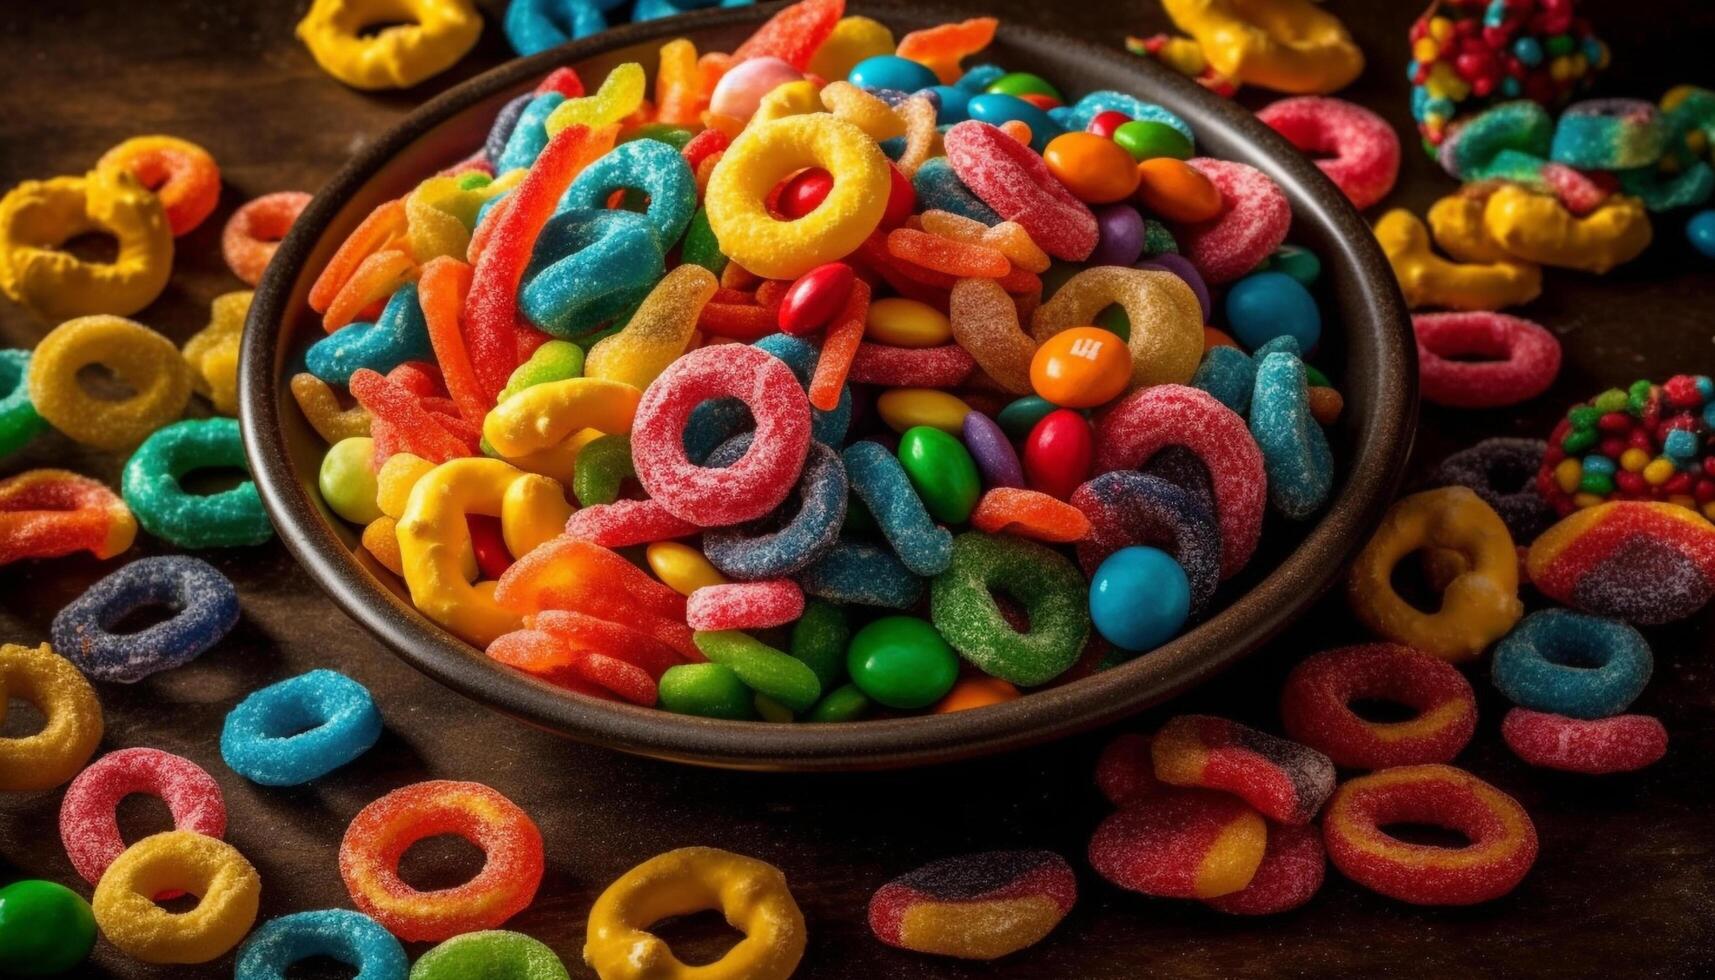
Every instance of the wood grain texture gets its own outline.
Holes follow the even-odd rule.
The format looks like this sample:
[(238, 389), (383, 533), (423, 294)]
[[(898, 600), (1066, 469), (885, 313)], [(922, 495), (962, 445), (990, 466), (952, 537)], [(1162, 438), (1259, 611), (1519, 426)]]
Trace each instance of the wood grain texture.
[[(1661, 716), (1674, 738), (1666, 761), (1641, 774), (1596, 780), (1531, 771), (1510, 757), (1496, 731), (1505, 706), (1480, 676), (1480, 734), (1459, 763), (1517, 796), (1538, 822), (1543, 858), (1516, 893), (1480, 909), (1420, 910), (1381, 900), (1334, 875), (1309, 908), (1259, 922), (1120, 892), (1094, 877), (1081, 858), (1091, 829), (1107, 810), (1088, 778), (1103, 734), (995, 760), (917, 772), (807, 777), (704, 771), (632, 759), (536, 732), (470, 703), (413, 672), (335, 610), (277, 544), (207, 556), (240, 585), (245, 617), (230, 639), (191, 665), (132, 686), (103, 685), (107, 749), (150, 745), (196, 759), (221, 782), (231, 814), (228, 837), (264, 874), (263, 916), (349, 904), (336, 867), (337, 844), (352, 814), (384, 791), (426, 778), (475, 778), (497, 787), (535, 816), (548, 843), (548, 871), (535, 905), (508, 924), (550, 943), (579, 977), (584, 921), (595, 895), (632, 864), (668, 848), (701, 843), (751, 854), (784, 868), (811, 925), (803, 977), (1081, 978), (1384, 975), (1699, 976), (1715, 971), (1715, 833), (1711, 824), (1715, 683), (1707, 618), (1651, 632), (1657, 675), (1636, 709)], [(0, 6), (0, 185), (86, 170), (108, 146), (139, 132), (168, 132), (203, 143), (221, 162), (226, 184), (219, 211), (180, 246), (172, 285), (140, 318), (179, 341), (203, 326), (211, 297), (238, 287), (218, 257), (219, 226), (239, 202), (271, 190), (313, 190), (353, 151), (423, 99), (506, 58), (496, 2), (482, 3), (490, 23), (476, 50), (450, 72), (404, 94), (356, 94), (319, 72), (291, 33), (303, 2), (54, 0)], [(1569, 401), (1638, 377), (1715, 369), (1710, 312), (1715, 274), (1683, 244), (1679, 218), (1665, 219), (1649, 256), (1604, 279), (1551, 272), (1545, 297), (1520, 312), (1550, 326), (1566, 345), (1566, 365), (1553, 392), (1514, 410), (1472, 413), (1426, 407), (1413, 472), (1485, 435), (1542, 435)], [(1084, 894), (1066, 923), (1042, 945), (993, 966), (952, 963), (900, 953), (870, 939), (863, 910), (873, 888), (922, 862), (963, 850), (996, 847), (1053, 847), (1078, 865)], [(371, 688), (388, 720), (382, 743), (359, 761), (309, 786), (283, 791), (253, 786), (223, 767), (215, 744), (223, 715), (250, 689), (319, 666), (336, 666)], [(1642, 17), (1633, 3), (1585, 2), (1617, 56), (1603, 90), (1653, 99), (1674, 82), (1712, 83), (1704, 53), (1715, 10), (1699, 0), (1657, 0)], [(1335, 599), (1267, 651), (1171, 708), (1217, 712), (1276, 728), (1274, 695), (1286, 670), (1308, 651), (1363, 638)], [(1416, 4), (1329, 0), (1360, 38), (1371, 65), (1346, 96), (1374, 107), (1407, 133), (1404, 32)], [(0, 568), (0, 639), (33, 643), (45, 638), (51, 615), (112, 566), (78, 558)], [(56, 836), (59, 793), (0, 795), (0, 881), (26, 876), (77, 883)], [(983, 7), (1103, 44), (1167, 27), (1154, 3), (1054, 5), (1003, 0)], [(1, 475), (40, 465), (64, 465), (116, 482), (121, 462), (50, 435), (0, 466)], [(1385, 203), (1421, 210), (1454, 185), (1409, 145), (1401, 187)], [(230, 958), (201, 969), (148, 968), (98, 943), (90, 976), (189, 977), (230, 976)], [(437, 846), (407, 861), (415, 881), (448, 883), (473, 867), (471, 853)], [(0, 303), (0, 342), (27, 347), (50, 327), (11, 303)], [(121, 810), (129, 836), (166, 828), (164, 807), (133, 798)], [(683, 929), (690, 948), (713, 953), (719, 929)], [(1130, 726), (1149, 728), (1165, 714), (1157, 711)]]

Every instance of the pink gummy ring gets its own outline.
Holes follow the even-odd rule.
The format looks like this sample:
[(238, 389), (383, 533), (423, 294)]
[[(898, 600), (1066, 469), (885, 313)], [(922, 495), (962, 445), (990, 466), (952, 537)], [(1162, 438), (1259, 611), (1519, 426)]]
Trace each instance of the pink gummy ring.
[(97, 884), (110, 864), (126, 849), (117, 821), (117, 805), (126, 796), (141, 793), (157, 796), (168, 806), (176, 828), (220, 839), (225, 832), (227, 815), (220, 787), (206, 771), (188, 759), (153, 748), (131, 748), (108, 753), (86, 768), (69, 784), (62, 801), (59, 818), (60, 837), (73, 867), (88, 883)]
[(1649, 715), (1629, 714), (1593, 720), (1578, 719), (1521, 708), (1512, 708), (1503, 720), (1500, 734), (1518, 758), (1533, 766), (1593, 775), (1639, 770), (1653, 764), (1665, 755), (1668, 744), (1668, 734), (1661, 722)]
[(1231, 282), (1251, 272), (1284, 241), (1292, 222), (1290, 206), (1274, 181), (1255, 168), (1241, 163), (1198, 157), (1186, 162), (1209, 179), (1224, 198), (1220, 215), (1209, 221), (1181, 228), (1180, 239), (1185, 255), (1208, 284)]
[[(1468, 744), (1475, 730), (1478, 707), (1470, 684), (1457, 668), (1433, 655), (1398, 644), (1379, 643), (1345, 647), (1314, 654), (1296, 666), (1285, 683), (1281, 699), (1282, 724), (1291, 738), (1322, 751), (1341, 767), (1368, 769), (1451, 761)], [(1350, 705), (1359, 699), (1400, 703), (1416, 712), (1415, 717), (1397, 722), (1375, 722), (1359, 716)]]
[(227, 221), (222, 234), (222, 250), (225, 261), (235, 276), (249, 285), (257, 285), (279, 245), (299, 215), (312, 199), (312, 194), (295, 191), (283, 191), (256, 198), (239, 207)]
[(1177, 384), (1162, 384), (1136, 391), (1113, 407), (1097, 424), (1097, 473), (1139, 468), (1161, 449), (1182, 445), (1200, 458), (1210, 474), (1221, 535), (1221, 578), (1226, 579), (1241, 570), (1254, 551), (1260, 536), (1267, 497), (1267, 483), (1262, 454), (1243, 419), (1205, 391)]
[[(633, 459), (640, 485), (672, 515), (703, 527), (726, 526), (762, 517), (783, 502), (795, 487), (809, 448), (811, 414), (805, 392), (784, 362), (755, 347), (736, 343), (701, 348), (682, 356), (653, 381), (640, 399), (632, 432)], [(706, 400), (735, 397), (745, 403), (757, 425), (751, 447), (733, 465), (723, 468), (703, 467), (688, 461), (682, 436), (693, 411)]]
[(1401, 156), (1400, 140), (1390, 125), (1376, 113), (1345, 100), (1315, 96), (1301, 96), (1278, 100), (1259, 111), (1256, 117), (1306, 154), (1325, 154), (1313, 161), (1360, 210), (1378, 202), (1391, 191), (1397, 179)]
[[(1493, 312), (1473, 311), (1413, 315), (1412, 321), (1418, 349), (1421, 393), (1425, 400), (1450, 407), (1473, 408), (1503, 407), (1526, 401), (1548, 390), (1557, 376), (1561, 360), (1561, 344), (1547, 329), (1529, 320)], [(1487, 360), (1468, 360), (1472, 357), (1491, 358)]]
[(947, 158), (956, 175), (977, 197), (1003, 217), (1022, 226), (1038, 246), (1055, 257), (1071, 261), (1083, 261), (1094, 249), (1100, 237), (1096, 220), (1089, 208), (1054, 178), (1039, 155), (993, 125), (971, 120), (955, 124), (943, 137)]

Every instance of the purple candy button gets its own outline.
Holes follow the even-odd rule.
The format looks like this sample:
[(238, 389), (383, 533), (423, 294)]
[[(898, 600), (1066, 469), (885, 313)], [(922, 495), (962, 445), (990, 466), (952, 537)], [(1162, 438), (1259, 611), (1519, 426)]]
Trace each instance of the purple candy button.
[(997, 423), (987, 415), (977, 411), (971, 411), (965, 417), (962, 432), (963, 440), (978, 468), (986, 488), (1001, 487), (1026, 488), (1021, 464), (1014, 448), (1005, 433)]
[(1098, 222), (1099, 238), (1097, 246), (1085, 262), (1088, 267), (1105, 265), (1124, 266), (1135, 263), (1142, 254), (1145, 238), (1144, 220), (1136, 209), (1126, 203), (1116, 203), (1092, 209)]

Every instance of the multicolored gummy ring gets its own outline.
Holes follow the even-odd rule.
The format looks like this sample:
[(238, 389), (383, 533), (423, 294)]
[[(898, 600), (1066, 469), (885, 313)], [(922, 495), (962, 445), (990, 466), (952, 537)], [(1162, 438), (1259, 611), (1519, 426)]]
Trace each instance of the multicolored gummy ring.
[[(1289, 676), (1280, 697), (1283, 727), (1292, 738), (1326, 753), (1337, 765), (1350, 768), (1379, 769), (1403, 765), (1450, 762), (1472, 738), (1477, 720), (1476, 700), (1470, 684), (1459, 670), (1441, 659), (1399, 644), (1378, 643), (1327, 650), (1303, 660)], [(1404, 721), (1378, 722), (1359, 715), (1351, 706), (1358, 701), (1388, 701), (1411, 708), (1416, 716)]]
[(1054, 852), (1017, 850), (969, 854), (935, 861), (887, 883), (874, 893), (867, 908), (870, 930), (883, 942), (909, 950), (975, 960), (993, 960), (1037, 943), (1056, 927), (1077, 901), (1076, 879), (1068, 863)]

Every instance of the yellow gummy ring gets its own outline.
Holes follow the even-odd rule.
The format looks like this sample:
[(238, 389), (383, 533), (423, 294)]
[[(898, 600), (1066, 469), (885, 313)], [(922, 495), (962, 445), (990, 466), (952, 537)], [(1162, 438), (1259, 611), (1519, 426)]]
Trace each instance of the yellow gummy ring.
[[(261, 883), (255, 868), (229, 843), (190, 831), (176, 830), (147, 837), (130, 846), (109, 866), (95, 889), (92, 906), (96, 921), (106, 939), (127, 955), (147, 963), (195, 964), (217, 959), (241, 941), (254, 922), (259, 906)], [(153, 896), (176, 890), (200, 896), (196, 908), (180, 913), (170, 912), (155, 903)]]
[(211, 302), (210, 323), (186, 342), (181, 352), (191, 371), (191, 383), (195, 392), (208, 398), (219, 413), (237, 415), (237, 361), (244, 323), (253, 297), (252, 291), (235, 291), (218, 296)]
[[(476, 43), (482, 28), (481, 18), (469, 0), (315, 0), (296, 30), (320, 67), (341, 82), (358, 89), (408, 88), (452, 66)], [(369, 36), (363, 34), (366, 28), (392, 24)]]
[(1638, 199), (1616, 194), (1584, 217), (1572, 215), (1553, 195), (1541, 194), (1513, 184), (1498, 189), (1489, 197), (1483, 213), (1484, 224), (1491, 238), (1516, 258), (1547, 265), (1601, 274), (1640, 255), (1652, 240), (1652, 225), (1647, 211)]
[[(768, 278), (792, 280), (816, 266), (841, 259), (856, 250), (881, 222), (892, 183), (885, 154), (856, 125), (825, 113), (783, 118), (747, 128), (727, 149), (712, 173), (704, 199), (711, 227), (726, 254), (748, 271)], [(820, 167), (832, 176), (834, 185), (824, 201), (807, 215), (794, 221), (777, 220), (764, 204), (771, 189), (785, 178), (810, 167)]]
[(82, 672), (44, 643), (35, 649), (10, 643), (0, 646), (0, 722), (4, 722), (7, 699), (16, 698), (33, 704), (46, 720), (42, 728), (29, 736), (0, 738), (0, 791), (15, 792), (48, 790), (70, 780), (83, 767), (98, 746), (104, 727), (99, 700)]
[[(151, 303), (165, 287), (172, 269), (173, 239), (161, 201), (128, 173), (118, 172), (110, 176), (94, 175), (22, 182), (0, 199), (0, 291), (51, 321), (99, 313), (127, 315)], [(111, 263), (86, 261), (58, 248), (66, 241), (90, 232), (110, 234), (117, 242), (117, 255)]]
[[(605, 980), (786, 980), (802, 958), (807, 936), (803, 917), (779, 869), (755, 859), (708, 847), (688, 847), (664, 853), (640, 864), (612, 883), (597, 900), (590, 913), (583, 959)], [(646, 930), (658, 920), (718, 908), (728, 923), (746, 935), (719, 960), (705, 965), (691, 966), (679, 961), (665, 941)]]
[[(132, 447), (153, 431), (178, 418), (191, 395), (191, 369), (171, 341), (141, 324), (117, 316), (97, 315), (68, 320), (47, 334), (35, 349), (29, 364), (27, 379), (30, 401), (45, 420), (74, 440), (99, 449), (114, 450)], [(78, 377), (79, 370), (94, 364), (103, 365), (135, 393), (118, 401), (100, 398), (87, 391)]]
[(1449, 261), (1431, 252), (1428, 230), (1416, 216), (1401, 208), (1386, 213), (1374, 226), (1374, 233), (1390, 263), (1409, 307), (1444, 307), (1457, 310), (1497, 310), (1529, 302), (1541, 293), (1541, 267), (1526, 261), (1510, 260), (1485, 263)]

